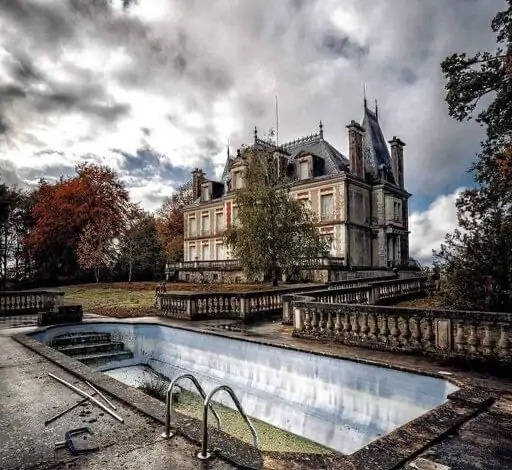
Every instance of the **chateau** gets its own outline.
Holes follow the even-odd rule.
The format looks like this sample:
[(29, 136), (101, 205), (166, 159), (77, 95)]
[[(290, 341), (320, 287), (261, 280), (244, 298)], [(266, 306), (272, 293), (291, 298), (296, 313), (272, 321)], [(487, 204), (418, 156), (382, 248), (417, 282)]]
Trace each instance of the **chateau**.
[[(409, 260), (408, 200), (411, 195), (404, 188), (403, 142), (396, 137), (389, 141), (389, 150), (378, 120), (378, 109), (369, 109), (365, 99), (363, 120), (360, 124), (352, 120), (347, 126), (349, 139), (348, 158), (326, 140), (321, 121), (317, 133), (288, 142), (278, 146), (259, 137), (255, 128), (253, 147), (273, 151), (276, 158), (284, 160), (286, 170), (294, 179), (291, 195), (309, 206), (318, 217), (318, 228), (322, 236), (326, 237), (330, 250), (328, 264), (366, 268), (389, 267), (407, 264)], [(221, 269), (230, 266), (235, 269), (237, 260), (232, 260), (221, 235), (237, 218), (237, 208), (234, 204), (234, 192), (243, 185), (243, 163), (238, 155), (228, 155), (221, 181), (209, 180), (200, 168), (193, 171), (193, 193), (195, 202), (185, 209), (184, 261), (179, 268)]]

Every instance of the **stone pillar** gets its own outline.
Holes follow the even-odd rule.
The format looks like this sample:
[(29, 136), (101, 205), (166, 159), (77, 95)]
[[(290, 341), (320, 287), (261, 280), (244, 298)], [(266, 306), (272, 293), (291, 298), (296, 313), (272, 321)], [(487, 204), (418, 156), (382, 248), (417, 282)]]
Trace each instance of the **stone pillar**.
[(349, 158), (351, 173), (358, 178), (364, 179), (365, 175), (363, 149), (363, 137), (365, 130), (362, 126), (353, 120), (346, 127), (348, 128), (349, 140)]
[(395, 136), (389, 142), (391, 149), (391, 159), (392, 169), (396, 185), (400, 188), (404, 190), (404, 172), (403, 149), (406, 144)]

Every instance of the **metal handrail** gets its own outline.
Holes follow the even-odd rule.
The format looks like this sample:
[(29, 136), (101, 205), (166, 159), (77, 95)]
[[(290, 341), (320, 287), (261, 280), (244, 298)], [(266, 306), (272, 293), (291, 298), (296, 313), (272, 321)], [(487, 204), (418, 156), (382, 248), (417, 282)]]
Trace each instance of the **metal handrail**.
[(259, 448), (259, 441), (255, 430), (248, 417), (243, 410), (241, 405), (232, 388), (226, 385), (220, 385), (211, 391), (205, 399), (203, 410), (203, 423), (202, 432), (203, 434), (201, 451), (197, 455), (198, 459), (204, 460), (208, 459), (211, 455), (207, 450), (208, 442), (208, 432), (207, 427), (208, 415), (207, 411), (211, 400), (216, 393), (222, 390), (228, 392), (242, 417), (249, 427), (253, 438), (254, 447)]
[[(167, 438), (173, 437), (174, 434), (171, 434), (170, 430), (170, 426), (172, 411), (172, 391), (177, 382), (183, 379), (189, 379), (195, 386), (198, 392), (204, 400), (207, 398), (206, 394), (204, 390), (201, 386), (198, 381), (193, 375), (189, 374), (183, 374), (174, 379), (170, 384), (167, 390), (166, 395), (166, 411), (165, 430), (162, 434), (162, 437)], [(218, 425), (219, 431), (221, 427), (221, 421), (219, 416), (211, 405), (210, 408), (217, 421)]]

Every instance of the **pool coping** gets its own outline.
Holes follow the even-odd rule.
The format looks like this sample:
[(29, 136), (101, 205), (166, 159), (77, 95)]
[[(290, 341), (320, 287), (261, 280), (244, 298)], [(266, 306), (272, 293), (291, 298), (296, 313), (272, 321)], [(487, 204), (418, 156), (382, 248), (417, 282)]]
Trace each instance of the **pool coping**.
[[(165, 423), (165, 404), (90, 367), (30, 337), (32, 334), (64, 326), (82, 325), (89, 323), (113, 323), (158, 325), (200, 333), (340, 359), (438, 378), (454, 383), (460, 389), (447, 396), (449, 400), (389, 433), (375, 440), (352, 454), (345, 455), (335, 451), (327, 454), (309, 454), (260, 451), (234, 437), (209, 427), (209, 443), (218, 456), (234, 463), (242, 468), (255, 469), (263, 468), (264, 464), (294, 463), (295, 469), (326, 468), (337, 470), (353, 469), (362, 470), (391, 470), (403, 464), (453, 432), (464, 423), (477, 415), (487, 408), (498, 398), (498, 394), (479, 387), (472, 386), (455, 378), (430, 371), (419, 371), (413, 368), (369, 360), (365, 358), (350, 358), (330, 353), (315, 351), (253, 337), (245, 337), (198, 327), (161, 321), (157, 318), (117, 319), (100, 317), (73, 324), (63, 324), (36, 328), (32, 331), (12, 336), (14, 340), (63, 368), (80, 379), (89, 381), (99, 388), (161, 423)], [(201, 442), (201, 421), (176, 412), (171, 426), (179, 433), (197, 443)]]

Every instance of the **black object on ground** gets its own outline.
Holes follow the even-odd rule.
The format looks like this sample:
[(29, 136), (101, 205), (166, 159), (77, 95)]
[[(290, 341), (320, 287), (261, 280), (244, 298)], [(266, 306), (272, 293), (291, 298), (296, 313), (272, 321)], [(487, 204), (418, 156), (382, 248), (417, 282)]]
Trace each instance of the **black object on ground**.
[(65, 436), (65, 440), (60, 442), (55, 443), (55, 449), (67, 448), (70, 453), (74, 455), (95, 451), (99, 449), (99, 446), (94, 442), (89, 439), (85, 436), (82, 436), (82, 439), (76, 437), (83, 434), (91, 435), (93, 434), (92, 430), (88, 427), (83, 427), (81, 428), (72, 429), (66, 432)]

